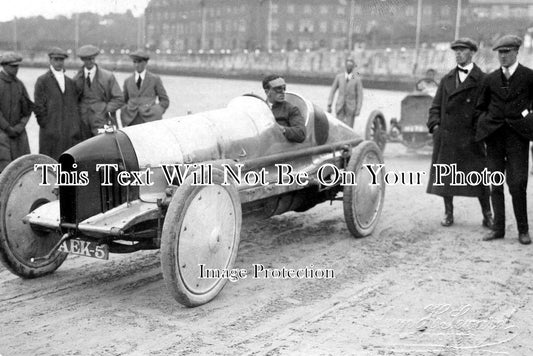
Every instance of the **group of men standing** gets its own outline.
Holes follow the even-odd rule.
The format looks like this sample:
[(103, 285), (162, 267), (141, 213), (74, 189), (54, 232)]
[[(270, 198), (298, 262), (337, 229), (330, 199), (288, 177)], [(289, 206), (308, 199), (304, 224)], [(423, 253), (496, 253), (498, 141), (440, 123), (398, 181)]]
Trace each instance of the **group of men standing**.
[(100, 51), (96, 46), (86, 45), (78, 49), (77, 54), (83, 62), (83, 66), (72, 79), (65, 75), (64, 66), (68, 53), (60, 48), (52, 48), (49, 52), (50, 69), (36, 80), (33, 103), (23, 84), (17, 77), (19, 65), (22, 61), (22, 57), (15, 53), (5, 53), (0, 60), (2, 68), (0, 72), (0, 172), (13, 160), (20, 156), (30, 153), (29, 145), (25, 127), (33, 110), (40, 128), (39, 139), (39, 152), (57, 160), (62, 152), (82, 141), (100, 133), (106, 125), (117, 125), (116, 113), (120, 108), (121, 120), (124, 127), (161, 119), (169, 104), (169, 99), (160, 77), (145, 70), (150, 56), (140, 50), (130, 53), (135, 72), (125, 80), (122, 91), (113, 73), (102, 68), (95, 63)]
[[(440, 195), (444, 198), (445, 215), (441, 223), (445, 227), (453, 224), (453, 196), (473, 196), (479, 199), (483, 218), (482, 225), (492, 230), (482, 240), (487, 241), (505, 238), (505, 219), (504, 186), (500, 185), (485, 186), (481, 185), (451, 185), (451, 177), (443, 181), (444, 185), (435, 185), (436, 164), (456, 164), (458, 172), (481, 172), (485, 169), (491, 172), (498, 172), (505, 175), (512, 199), (513, 209), (517, 224), (519, 242), (523, 244), (531, 244), (528, 224), (526, 190), (528, 179), (529, 142), (533, 137), (533, 71), (517, 62), (517, 57), (522, 41), (518, 36), (507, 35), (499, 39), (493, 48), (497, 53), (501, 67), (489, 74), (485, 74), (471, 61), (478, 45), (472, 39), (464, 38), (452, 42), (451, 48), (455, 53), (457, 66), (442, 78), (429, 112), (428, 127), (434, 138), (434, 147), (428, 193)], [(493, 218), (490, 206), (492, 200)]]

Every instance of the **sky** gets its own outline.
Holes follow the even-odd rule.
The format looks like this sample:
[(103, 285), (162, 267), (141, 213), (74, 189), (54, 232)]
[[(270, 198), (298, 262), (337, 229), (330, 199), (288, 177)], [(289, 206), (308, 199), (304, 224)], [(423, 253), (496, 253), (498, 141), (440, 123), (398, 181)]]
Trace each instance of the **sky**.
[(101, 14), (106, 14), (112, 12), (125, 13), (129, 8), (136, 17), (144, 12), (149, 0), (1, 0), (0, 11), (0, 22), (12, 20), (14, 18), (30, 17), (42, 15), (46, 18), (52, 18), (59, 15), (69, 16), (74, 13), (79, 12), (95, 12)]

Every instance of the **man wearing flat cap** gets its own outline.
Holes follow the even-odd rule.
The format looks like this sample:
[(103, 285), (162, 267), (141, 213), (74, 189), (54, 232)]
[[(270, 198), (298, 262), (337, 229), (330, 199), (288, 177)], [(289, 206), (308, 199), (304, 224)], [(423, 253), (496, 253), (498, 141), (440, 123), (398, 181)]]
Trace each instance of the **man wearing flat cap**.
[(276, 74), (265, 76), (261, 84), (267, 96), (266, 102), (271, 109), (280, 132), (288, 141), (300, 143), (304, 141), (306, 137), (306, 132), (305, 121), (298, 107), (285, 100), (286, 83), (282, 77)]
[(23, 83), (17, 77), (18, 69), (22, 59), (21, 55), (11, 52), (3, 54), (0, 58), (0, 64), (3, 68), (0, 72), (0, 173), (13, 160), (23, 155), (30, 153), (30, 149), (27, 134), (25, 128), (33, 109), (33, 104), (30, 99)]
[[(480, 114), (475, 138), (486, 143), (488, 163), (488, 169), (492, 172), (506, 173), (506, 180), (512, 199), (513, 209), (517, 224), (519, 242), (523, 244), (531, 244), (529, 233), (526, 193), (528, 178), (529, 141), (533, 139), (533, 116), (531, 112), (533, 99), (533, 71), (517, 62), (519, 48), (522, 42), (518, 36), (506, 35), (499, 39), (492, 49), (498, 52), (498, 57), (501, 67), (489, 74), (484, 82), (478, 106)], [(491, 197), (494, 214), (494, 224), (493, 231), (482, 239), (486, 241), (504, 238), (506, 228), (505, 221), (504, 185), (492, 185), (491, 190)]]
[(82, 139), (86, 139), (101, 133), (104, 126), (108, 124), (117, 125), (116, 118), (116, 111), (124, 105), (122, 92), (112, 72), (106, 70), (95, 64), (95, 58), (101, 52), (98, 48), (92, 45), (86, 45), (79, 48), (77, 54), (84, 64), (74, 78), (78, 92), (80, 96), (80, 108), (82, 127)]
[(129, 55), (133, 61), (134, 73), (124, 81), (123, 89), (125, 106), (121, 110), (121, 118), (123, 126), (129, 126), (162, 119), (163, 114), (169, 106), (169, 99), (160, 77), (146, 70), (147, 63), (149, 59), (149, 55), (141, 50), (137, 50)]
[(471, 38), (461, 38), (451, 43), (450, 47), (454, 51), (457, 66), (442, 78), (429, 111), (429, 118), (427, 124), (429, 132), (433, 134), (434, 145), (429, 183), (427, 193), (443, 196), (445, 212), (441, 225), (446, 227), (454, 224), (453, 205), (453, 196), (478, 197), (483, 218), (482, 225), (490, 228), (493, 222), (490, 204), (490, 194), (489, 187), (481, 185), (451, 185), (451, 175), (443, 177), (442, 184), (436, 184), (435, 179), (439, 164), (452, 165), (457, 165), (457, 171), (461, 171), (467, 174), (471, 172), (482, 172), (486, 167), (486, 154), (483, 144), (474, 140), (476, 125), (476, 104), (480, 94), (481, 87), (485, 74), (472, 60), (478, 46)]
[(75, 84), (72, 79), (65, 75), (64, 64), (68, 55), (62, 48), (54, 47), (48, 52), (50, 66), (49, 70), (37, 79), (34, 92), (35, 106), (34, 110), (37, 121), (40, 127), (39, 138), (39, 152), (58, 160), (60, 155), (68, 149), (81, 141), (81, 125), (78, 106), (78, 97)]

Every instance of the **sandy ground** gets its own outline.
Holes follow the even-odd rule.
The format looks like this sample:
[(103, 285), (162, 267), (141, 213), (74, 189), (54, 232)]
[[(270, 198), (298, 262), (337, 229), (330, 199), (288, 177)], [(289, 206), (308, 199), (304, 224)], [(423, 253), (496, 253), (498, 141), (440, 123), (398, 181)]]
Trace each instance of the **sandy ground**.
[[(109, 261), (70, 256), (54, 274), (35, 280), (21, 280), (0, 266), (0, 355), (186, 355), (190, 354), (317, 355), (533, 355), (532, 319), (533, 271), (533, 247), (519, 245), (510, 200), (507, 201), (508, 228), (506, 239), (493, 242), (482, 242), (481, 213), (476, 199), (456, 198), (455, 225), (446, 229), (439, 225), (443, 210), (442, 200), (425, 193), (426, 179), (421, 186), (387, 186), (383, 213), (374, 234), (361, 240), (351, 237), (344, 222), (341, 202), (325, 203), (303, 213), (291, 213), (254, 223), (244, 223), (236, 267), (251, 270), (254, 263), (273, 268), (332, 268), (335, 279), (243, 279), (227, 285), (216, 299), (206, 305), (190, 309), (178, 305), (166, 290), (160, 268), (160, 252), (153, 251), (111, 256)], [(387, 171), (427, 171), (430, 157), (407, 154), (401, 144), (387, 146), (385, 157)]]
[[(301, 214), (291, 213), (256, 223), (244, 224), (236, 267), (251, 270), (254, 263), (274, 268), (302, 268), (309, 266), (334, 269), (336, 279), (244, 279), (228, 284), (216, 299), (204, 306), (188, 309), (177, 304), (166, 290), (160, 270), (160, 252), (142, 252), (126, 255), (113, 255), (108, 262), (71, 256), (55, 274), (36, 280), (23, 281), (3, 269), (0, 273), (0, 355), (140, 355), (200, 354), (337, 355), (533, 355), (533, 339), (531, 334), (532, 302), (533, 248), (520, 245), (516, 238), (517, 233), (510, 220), (506, 239), (495, 242), (479, 241), (486, 231), (481, 226), (481, 215), (475, 199), (456, 199), (456, 224), (448, 229), (439, 226), (442, 210), (440, 198), (425, 195), (425, 186), (388, 186), (382, 218), (373, 236), (357, 240), (350, 236), (343, 220), (341, 202), (323, 204)], [(401, 154), (402, 146), (391, 145), (386, 160), (387, 170), (426, 170), (429, 157)]]

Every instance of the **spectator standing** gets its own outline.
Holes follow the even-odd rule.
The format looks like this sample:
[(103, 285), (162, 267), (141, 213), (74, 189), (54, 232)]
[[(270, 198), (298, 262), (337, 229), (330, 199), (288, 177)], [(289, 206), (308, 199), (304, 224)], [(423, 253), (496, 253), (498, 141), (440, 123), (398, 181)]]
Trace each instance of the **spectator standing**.
[(81, 141), (81, 124), (79, 116), (78, 99), (75, 82), (64, 74), (64, 63), (68, 55), (62, 48), (54, 47), (48, 53), (50, 64), (50, 69), (38, 78), (34, 90), (35, 107), (34, 111), (40, 128), (39, 139), (39, 152), (49, 156), (57, 160), (62, 153), (68, 149)]
[(162, 119), (162, 116), (169, 106), (169, 99), (160, 77), (146, 70), (146, 67), (149, 59), (149, 55), (141, 50), (138, 50), (130, 54), (135, 71), (133, 74), (124, 81), (123, 89), (125, 106), (121, 110), (121, 119), (123, 126), (129, 126)]
[[(492, 49), (498, 52), (498, 57), (501, 67), (488, 75), (484, 83), (482, 92), (478, 106), (480, 113), (476, 135), (476, 139), (485, 141), (487, 149), (488, 167), (491, 172), (505, 173), (506, 180), (512, 199), (513, 209), (517, 224), (519, 242), (523, 244), (530, 244), (527, 208), (527, 196), (529, 145), (529, 141), (533, 139), (533, 116), (531, 112), (533, 100), (533, 71), (518, 62), (517, 57), (522, 41), (518, 36), (506, 35), (499, 39)], [(494, 230), (482, 239), (486, 241), (505, 238), (505, 213), (504, 190), (503, 185), (493, 185), (491, 191), (491, 197), (494, 214)]]
[(112, 72), (106, 70), (101, 68), (97, 65), (95, 60), (101, 51), (93, 45), (86, 45), (79, 48), (77, 54), (84, 64), (74, 78), (77, 90), (80, 96), (80, 110), (82, 127), (81, 134), (83, 140), (96, 135), (109, 123), (117, 126), (116, 115), (116, 111), (124, 105), (122, 92)]
[(473, 171), (481, 173), (487, 167), (486, 154), (483, 144), (474, 140), (476, 127), (476, 104), (480, 94), (481, 87), (485, 74), (472, 60), (474, 54), (477, 50), (477, 44), (471, 38), (461, 38), (451, 43), (450, 49), (454, 50), (457, 66), (442, 78), (429, 111), (429, 117), (427, 125), (434, 138), (434, 145), (429, 182), (427, 192), (431, 194), (435, 194), (443, 197), (445, 209), (445, 213), (441, 226), (450, 226), (454, 223), (453, 209), (453, 196), (460, 196), (478, 197), (483, 217), (482, 225), (488, 228), (492, 227), (493, 220), (490, 205), (490, 194), (489, 187), (481, 184), (475, 185), (452, 185), (452, 175), (442, 177), (442, 184), (436, 184), (435, 178), (441, 164), (450, 167), (454, 163), (457, 169), (466, 175)]
[(13, 160), (23, 155), (30, 153), (30, 149), (27, 134), (25, 128), (33, 109), (33, 104), (30, 99), (23, 83), (17, 77), (19, 65), (22, 61), (22, 57), (15, 53), (9, 52), (1, 56), (0, 62), (2, 69), (0, 72), (0, 173)]
[(331, 113), (335, 94), (338, 91), (335, 108), (336, 117), (353, 129), (355, 117), (359, 116), (361, 110), (363, 99), (363, 87), (362, 82), (358, 75), (354, 73), (355, 63), (353, 59), (347, 59), (345, 63), (346, 72), (337, 74), (332, 85), (328, 99), (327, 107), (327, 111)]

